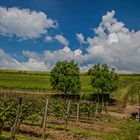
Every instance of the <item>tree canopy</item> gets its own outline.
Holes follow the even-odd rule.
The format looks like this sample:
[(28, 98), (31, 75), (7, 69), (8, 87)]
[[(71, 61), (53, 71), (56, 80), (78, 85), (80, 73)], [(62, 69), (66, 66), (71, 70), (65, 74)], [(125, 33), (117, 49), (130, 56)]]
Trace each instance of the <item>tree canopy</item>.
[(93, 88), (94, 88), (96, 92), (100, 93), (107, 92), (111, 92), (117, 89), (118, 87), (118, 76), (115, 72), (113, 67), (111, 70), (110, 70), (107, 64), (101, 65), (97, 64), (99, 65), (94, 65), (91, 71), (91, 68), (90, 70), (91, 80), (91, 84)]
[(57, 63), (53, 69), (52, 69), (51, 73), (51, 77), (50, 79), (51, 85), (53, 88), (55, 90), (63, 92), (66, 94), (69, 93), (78, 95), (81, 89), (80, 76), (80, 71), (78, 65), (78, 64), (73, 61), (67, 62), (69, 61), (60, 61), (62, 62), (57, 62)]

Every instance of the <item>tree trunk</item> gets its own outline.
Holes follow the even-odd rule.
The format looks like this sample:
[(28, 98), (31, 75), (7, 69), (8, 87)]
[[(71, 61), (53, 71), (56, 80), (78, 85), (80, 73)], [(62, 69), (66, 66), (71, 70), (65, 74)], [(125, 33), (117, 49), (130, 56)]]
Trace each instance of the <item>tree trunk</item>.
[(42, 128), (43, 127), (44, 115), (43, 113), (41, 114), (42, 118), (40, 126)]
[(17, 133), (19, 133), (20, 126), (24, 118), (22, 117), (19, 121), (17, 125)]

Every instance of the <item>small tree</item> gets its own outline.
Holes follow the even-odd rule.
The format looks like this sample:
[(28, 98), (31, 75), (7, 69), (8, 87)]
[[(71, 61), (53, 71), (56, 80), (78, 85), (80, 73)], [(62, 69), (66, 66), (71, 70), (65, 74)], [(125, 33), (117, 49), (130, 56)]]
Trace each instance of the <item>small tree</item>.
[(70, 93), (75, 94), (79, 94), (80, 90), (81, 90), (80, 77), (80, 71), (78, 65), (78, 64), (73, 61), (69, 62), (67, 61), (63, 61), (61, 62), (57, 62), (56, 66), (52, 69), (51, 74), (51, 79), (50, 77), (51, 85), (55, 91), (56, 90), (61, 91), (65, 93), (65, 94)]
[(118, 77), (116, 73), (114, 72), (114, 68), (111, 70), (109, 70), (109, 66), (108, 68), (107, 64), (105, 64), (101, 66), (98, 64), (99, 65), (94, 65), (94, 66), (92, 70), (90, 76), (91, 74), (91, 83), (93, 88), (99, 93), (107, 92), (111, 92), (117, 89), (118, 87)]
[[(110, 70), (108, 66), (106, 65), (108, 64), (101, 65), (101, 67), (98, 63), (98, 65), (94, 65), (94, 66), (91, 71), (90, 73), (91, 77), (91, 84), (93, 88), (98, 94), (98, 105), (99, 103), (99, 94), (102, 94), (106, 92), (107, 93), (111, 93), (111, 92), (116, 90), (118, 87), (118, 77), (116, 73), (115, 74), (114, 69)], [(103, 97), (102, 100), (103, 102)]]

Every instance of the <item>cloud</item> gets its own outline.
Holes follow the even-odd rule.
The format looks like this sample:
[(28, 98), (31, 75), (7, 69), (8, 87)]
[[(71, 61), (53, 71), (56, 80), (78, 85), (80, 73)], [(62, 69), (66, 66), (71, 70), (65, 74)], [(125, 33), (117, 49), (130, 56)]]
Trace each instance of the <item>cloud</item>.
[(82, 50), (78, 49), (77, 48), (74, 52), (75, 56), (81, 56), (82, 54)]
[[(29, 51), (23, 51), (23, 55), (26, 57), (27, 61), (27, 62), (24, 63), (24, 68), (25, 66), (25, 64), (31, 62), (33, 62), (28, 60), (32, 60), (42, 63), (40, 62), (44, 62), (41, 64), (44, 65), (44, 69), (46, 65), (46, 70), (48, 70), (52, 69), (52, 68), (56, 63), (58, 61), (67, 60), (69, 61), (74, 59), (74, 60), (80, 64), (82, 61), (82, 59), (84, 59), (82, 55), (82, 51), (80, 51), (80, 49), (75, 50), (73, 51), (68, 47), (64, 47), (64, 48), (59, 50), (53, 51), (49, 51), (47, 50), (40, 54), (40, 53), (33, 52)], [(28, 67), (29, 69), (29, 64)], [(35, 64), (34, 66), (36, 66)], [(40, 69), (42, 69), (41, 67)], [(27, 66), (26, 67), (27, 69)]]
[(50, 36), (46, 36), (45, 38), (45, 42), (53, 42), (53, 37)]
[(119, 21), (114, 17), (115, 15), (115, 11), (110, 11), (112, 12), (107, 12), (107, 14), (102, 17), (102, 20), (98, 27), (94, 30), (96, 34), (94, 37), (88, 37), (87, 42), (88, 42), (88, 46), (87, 50), (88, 54), (86, 59), (88, 60), (86, 61), (93, 60), (89, 62), (92, 63), (96, 62), (101, 63), (105, 63), (109, 64), (109, 65), (117, 68), (119, 72), (120, 71), (123, 71), (140, 72), (139, 68), (140, 66), (140, 62), (139, 58), (140, 54), (140, 40), (137, 38), (140, 38), (140, 31), (137, 31), (131, 30), (125, 27), (125, 24)]
[(46, 33), (47, 32), (49, 28), (56, 28), (57, 24), (56, 21), (53, 20), (49, 18), (48, 17), (45, 13), (41, 12), (32, 11), (28, 9), (20, 9), (16, 7), (8, 8), (4, 7), (0, 7), (0, 35), (8, 36), (12, 36), (14, 35), (20, 38), (25, 39), (31, 39), (40, 37), (41, 35)]
[(86, 72), (90, 69), (93, 68), (94, 65), (92, 64), (88, 64), (86, 65), (80, 66), (80, 70), (84, 72)]
[(64, 36), (60, 35), (56, 35), (55, 38), (58, 42), (65, 46), (69, 46), (69, 42)]
[(51, 70), (54, 65), (55, 65), (57, 61), (68, 60), (73, 60), (73, 59), (80, 64), (80, 63), (82, 59), (82, 52), (78, 49), (74, 51), (70, 50), (71, 49), (67, 47), (63, 47), (65, 48), (59, 50), (53, 51), (49, 51), (47, 50), (42, 53), (40, 53), (29, 51), (24, 51), (22, 52), (23, 56), (24, 57), (26, 61), (19, 61), (15, 59), (11, 56), (5, 52), (1, 49), (0, 50), (0, 68), (3, 69), (11, 69), (24, 70), (41, 71), (47, 71)]
[(86, 42), (84, 39), (84, 37), (82, 33), (76, 33), (76, 38), (79, 42), (81, 44), (85, 44)]
[(28, 58), (30, 59), (26, 62), (23, 62), (21, 63), (23, 67), (23, 70), (28, 70), (37, 71), (41, 71), (39, 70), (44, 71), (45, 71), (49, 70), (47, 66), (48, 65), (44, 65), (46, 64), (42, 61), (39, 61), (35, 59), (31, 58)]
[(118, 39), (117, 35), (114, 33), (112, 33), (108, 35), (108, 40), (109, 44), (118, 43), (119, 40)]
[(31, 56), (30, 57), (26, 62), (21, 62), (15, 59), (8, 54), (6, 53), (1, 49), (0, 50), (0, 69), (9, 69), (24, 70), (40, 71), (46, 71), (50, 70), (50, 66), (46, 64), (42, 61), (41, 62), (38, 58), (37, 60), (37, 56), (38, 54), (36, 53), (32, 53), (28, 51), (26, 53), (24, 50), (23, 54), (27, 56)]
[(62, 50), (67, 53), (71, 51), (69, 47), (64, 47)]
[(19, 62), (15, 59), (10, 56), (10, 55), (6, 53), (1, 49), (0, 50), (0, 69), (23, 69), (22, 65), (19, 63), (21, 62)]
[(127, 28), (123, 22), (118, 21), (118, 20), (115, 16), (115, 11), (110, 11), (112, 12), (107, 12), (107, 14), (102, 17), (102, 20), (98, 27), (94, 29), (95, 35), (91, 37), (89, 36), (86, 40), (87, 49), (85, 54), (84, 55), (81, 49), (71, 50), (68, 46), (68, 41), (61, 35), (56, 35), (58, 36), (54, 38), (62, 41), (60, 41), (64, 46), (64, 48), (59, 50), (49, 51), (47, 50), (41, 53), (29, 51), (23, 51), (23, 57), (25, 57), (27, 61), (23, 62), (20, 62), (9, 55), (2, 50), (0, 50), (0, 66), (1, 68), (10, 69), (14, 69), (37, 70), (50, 70), (55, 65), (57, 61), (66, 60), (72, 60), (74, 59), (79, 64), (81, 71), (85, 71), (92, 67), (94, 64), (101, 63), (101, 64), (106, 63), (111, 67), (115, 67), (116, 71), (120, 73), (139, 73), (140, 71), (140, 29), (139, 31), (135, 31)]

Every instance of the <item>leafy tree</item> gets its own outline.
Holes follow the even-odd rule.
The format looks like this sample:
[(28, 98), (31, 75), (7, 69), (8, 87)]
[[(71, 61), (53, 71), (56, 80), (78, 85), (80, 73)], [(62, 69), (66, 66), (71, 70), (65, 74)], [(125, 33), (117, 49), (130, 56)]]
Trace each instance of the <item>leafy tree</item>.
[(106, 65), (108, 64), (101, 65), (101, 67), (98, 63), (98, 65), (94, 65), (93, 69), (92, 70), (90, 76), (91, 74), (91, 83), (92, 87), (97, 91), (95, 92), (101, 93), (105, 92), (109, 92), (109, 93), (116, 90), (118, 87), (118, 77), (114, 70), (114, 68), (110, 70), (108, 66)]
[(79, 94), (80, 90), (81, 90), (80, 77), (80, 71), (78, 65), (78, 64), (73, 61), (67, 62), (69, 61), (63, 61), (61, 62), (57, 62), (57, 63), (54, 68), (53, 68), (51, 72), (51, 76), (50, 81), (51, 81), (51, 85), (55, 91), (56, 90), (61, 91), (65, 93), (65, 94), (70, 93), (75, 94)]
[[(99, 107), (100, 97), (102, 97), (102, 111), (104, 108), (104, 98), (103, 94), (107, 92), (107, 93), (111, 93), (111, 92), (116, 90), (118, 87), (118, 77), (116, 73), (115, 74), (114, 69), (110, 70), (108, 66), (106, 65), (108, 64), (101, 65), (101, 67), (98, 63), (98, 65), (94, 65), (93, 69), (92, 70), (90, 76), (91, 74), (91, 84), (94, 90), (98, 93), (98, 97), (97, 96), (98, 100), (96, 109), (96, 113), (99, 109)], [(102, 95), (100, 96), (99, 95), (100, 93)]]

